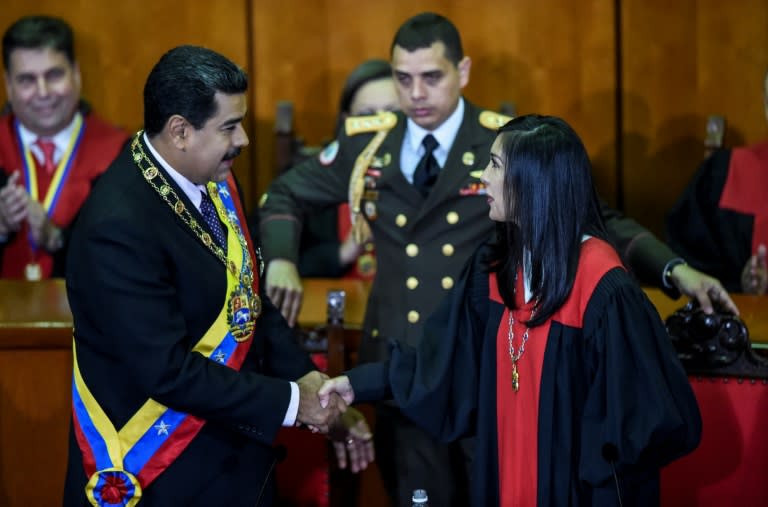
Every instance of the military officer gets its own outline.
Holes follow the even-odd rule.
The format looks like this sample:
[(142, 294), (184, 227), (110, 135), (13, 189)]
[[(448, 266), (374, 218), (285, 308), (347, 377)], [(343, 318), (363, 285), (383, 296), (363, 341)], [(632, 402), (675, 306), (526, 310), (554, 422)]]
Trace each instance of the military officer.
[[(480, 175), (487, 162), (496, 129), (510, 118), (478, 108), (462, 97), (460, 92), (469, 81), (471, 62), (463, 53), (460, 37), (453, 23), (441, 16), (427, 12), (409, 19), (399, 29), (392, 45), (392, 67), (403, 111), (349, 119), (340, 138), (317, 157), (289, 171), (273, 182), (261, 203), (261, 232), (268, 263), (267, 293), (293, 324), (298, 313), (300, 286), (295, 267), (302, 220), (308, 211), (349, 200), (356, 224), (364, 220), (370, 225), (379, 261), (368, 304), (360, 356), (363, 361), (384, 358), (388, 337), (414, 344), (421, 336), (423, 320), (432, 312), (458, 276), (467, 258), (492, 232), (492, 222), (487, 219), (488, 208)], [(427, 488), (434, 505), (466, 505), (465, 478), (455, 476), (454, 470), (462, 470), (464, 459), (459, 446), (441, 444), (400, 416), (393, 406), (381, 406), (377, 412), (377, 452), (386, 488), (397, 505), (409, 505), (412, 489)], [(424, 138), (431, 137), (434, 145), (425, 146)]]

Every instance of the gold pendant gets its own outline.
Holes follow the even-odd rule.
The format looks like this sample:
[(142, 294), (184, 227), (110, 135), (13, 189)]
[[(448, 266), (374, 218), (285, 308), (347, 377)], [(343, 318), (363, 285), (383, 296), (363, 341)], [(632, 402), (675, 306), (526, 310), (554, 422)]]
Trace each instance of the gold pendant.
[(515, 392), (518, 392), (519, 388), (519, 375), (516, 364), (513, 363), (512, 372), (512, 386)]
[(25, 276), (26, 280), (31, 281), (38, 281), (42, 279), (42, 270), (40, 264), (36, 262), (29, 262), (25, 267)]

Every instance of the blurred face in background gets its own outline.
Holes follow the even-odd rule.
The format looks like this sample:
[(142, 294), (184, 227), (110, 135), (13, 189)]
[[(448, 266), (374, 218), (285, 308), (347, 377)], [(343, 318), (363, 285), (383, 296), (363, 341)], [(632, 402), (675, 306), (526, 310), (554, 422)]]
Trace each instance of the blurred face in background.
[(420, 127), (432, 131), (439, 127), (456, 109), (462, 90), (468, 82), (471, 62), (466, 56), (456, 65), (445, 56), (445, 46), (443, 42), (435, 42), (428, 48), (417, 49), (411, 52), (397, 45), (393, 48), (392, 61), (393, 73), (395, 77), (401, 108)]
[(78, 105), (81, 89), (81, 78), (78, 66), (68, 60), (65, 53), (48, 48), (38, 49), (17, 48), (10, 53), (9, 66), (5, 74), (7, 96), (14, 114), (24, 126), (39, 136), (51, 136), (59, 132), (71, 122)]
[(350, 104), (349, 114), (353, 116), (369, 115), (384, 111), (394, 111), (399, 110), (399, 102), (393, 79), (389, 77), (379, 79), (367, 82), (358, 89)]

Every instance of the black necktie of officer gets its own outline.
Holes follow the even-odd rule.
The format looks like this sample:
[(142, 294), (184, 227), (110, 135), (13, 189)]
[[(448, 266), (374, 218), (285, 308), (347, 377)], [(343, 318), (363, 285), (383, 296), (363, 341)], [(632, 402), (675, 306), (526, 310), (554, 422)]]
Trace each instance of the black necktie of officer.
[(226, 239), (224, 229), (216, 211), (214, 204), (206, 192), (201, 191), (202, 198), (200, 208), (200, 210), (205, 222), (208, 226), (214, 239), (220, 246), (226, 250)]
[(423, 197), (427, 197), (439, 174), (440, 168), (434, 156), (433, 152), (438, 145), (437, 141), (431, 133), (424, 137), (422, 143), (425, 149), (425, 153), (419, 162), (414, 173), (413, 181), (414, 185), (421, 193)]

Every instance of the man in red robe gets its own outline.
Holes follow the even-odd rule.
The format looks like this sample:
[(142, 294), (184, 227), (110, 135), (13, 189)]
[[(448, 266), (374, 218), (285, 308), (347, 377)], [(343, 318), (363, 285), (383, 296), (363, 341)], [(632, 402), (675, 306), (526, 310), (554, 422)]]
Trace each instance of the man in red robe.
[(80, 101), (81, 75), (74, 54), (73, 32), (70, 26), (61, 19), (46, 16), (28, 16), (18, 20), (4, 33), (2, 45), (6, 88), (9, 102), (6, 113), (0, 116), (0, 275), (6, 278), (23, 278), (34, 280), (62, 275), (69, 227), (97, 178), (115, 157), (127, 139), (127, 134), (89, 112), (87, 105)]
[[(717, 150), (703, 163), (667, 217), (666, 225), (669, 244), (694, 267), (720, 279), (729, 291), (756, 294), (768, 294), (768, 263), (765, 258), (768, 245), (768, 139), (751, 146)], [(766, 116), (768, 120), (768, 72), (763, 81)]]

